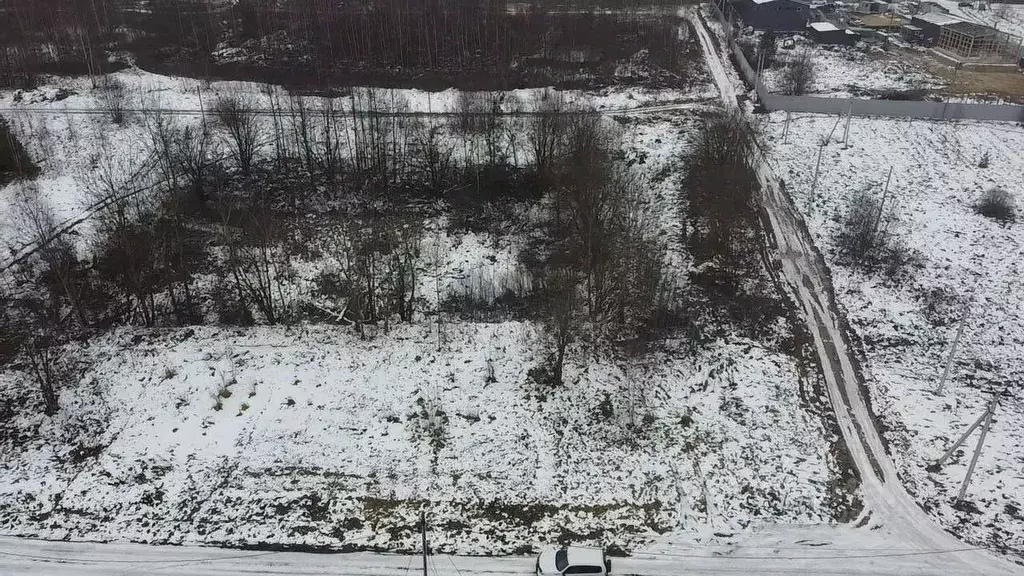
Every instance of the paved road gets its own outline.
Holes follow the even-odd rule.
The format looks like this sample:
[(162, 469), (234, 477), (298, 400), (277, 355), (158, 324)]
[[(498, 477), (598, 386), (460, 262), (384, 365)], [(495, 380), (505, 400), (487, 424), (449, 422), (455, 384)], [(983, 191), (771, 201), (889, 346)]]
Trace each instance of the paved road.
[[(943, 529), (917, 505), (901, 484), (894, 465), (885, 448), (865, 399), (866, 390), (858, 368), (858, 359), (843, 327), (844, 322), (837, 306), (829, 272), (792, 200), (778, 184), (779, 181), (762, 155), (757, 169), (762, 191), (762, 203), (779, 267), (780, 277), (812, 337), (824, 373), (831, 402), (845, 442), (860, 473), (865, 509), (860, 521), (870, 528), (883, 526), (893, 531), (899, 541), (924, 549), (946, 549), (961, 548), (965, 545)], [(738, 111), (735, 90), (736, 82), (726, 69), (727, 58), (716, 50), (705, 24), (691, 11), (689, 15), (697, 30), (707, 63), (719, 88), (726, 108)], [(1021, 568), (988, 551), (975, 551), (954, 556), (949, 561), (978, 574), (1024, 574)]]

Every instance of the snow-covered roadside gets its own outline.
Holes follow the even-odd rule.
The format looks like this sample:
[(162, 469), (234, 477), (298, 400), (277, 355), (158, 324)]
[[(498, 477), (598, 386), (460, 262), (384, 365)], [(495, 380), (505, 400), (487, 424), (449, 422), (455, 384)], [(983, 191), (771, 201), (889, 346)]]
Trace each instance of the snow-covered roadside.
[[(1024, 371), (1020, 353), (1024, 344), (1021, 313), (1024, 297), (1019, 281), (1024, 239), (1020, 225), (1003, 226), (975, 213), (972, 207), (985, 188), (1001, 186), (1020, 199), (1024, 191), (1017, 176), (1024, 167), (1019, 151), (1024, 143), (1024, 130), (1010, 125), (855, 119), (850, 128), (850, 148), (834, 142), (824, 149), (817, 188), (812, 201), (810, 193), (820, 142), (834, 129), (835, 117), (801, 116), (792, 119), (786, 143), (781, 140), (785, 114), (772, 114), (766, 127), (773, 149), (772, 160), (804, 215), (832, 270), (837, 296), (864, 345), (873, 405), (887, 429), (890, 450), (908, 490), (947, 527), (970, 542), (1020, 553), (1024, 548), (1024, 516), (1020, 515), (1024, 490), (1024, 432), (1018, 424), (1024, 410), (1019, 382)], [(833, 238), (850, 197), (862, 188), (881, 196), (890, 166), (894, 167), (890, 191), (900, 221), (896, 232), (921, 259), (906, 282), (898, 284), (838, 264)], [(934, 475), (924, 469), (981, 414), (992, 391), (1005, 393), (966, 499), (969, 505), (958, 510), (952, 504), (966, 470), (971, 448)], [(932, 394), (942, 369), (942, 361), (970, 292), (978, 299), (962, 343), (950, 386), (942, 397)], [(978, 167), (986, 152), (990, 159), (988, 168)]]
[[(754, 521), (825, 522), (830, 488), (829, 440), (818, 419), (803, 409), (795, 360), (740, 339), (719, 342), (692, 356), (678, 342), (642, 361), (597, 357), (577, 349), (567, 366), (565, 387), (541, 389), (526, 375), (547, 346), (535, 327), (521, 323), (443, 325), (439, 351), (436, 325), (408, 326), (366, 342), (338, 328), (185, 329), (162, 332), (123, 330), (93, 340), (72, 353), (83, 363), (81, 381), (61, 391), (62, 412), (51, 421), (32, 411), (21, 411), (9, 422), (0, 474), (0, 524), (4, 533), (59, 538), (242, 544), (269, 542), (351, 548), (416, 549), (416, 518), (425, 505), (437, 526), (433, 541), (439, 550), (466, 553), (507, 553), (563, 538), (632, 548), (667, 530), (713, 526), (720, 530), (739, 529)], [(0, 391), (6, 402), (35, 402), (26, 374), (10, 370), (0, 375)]]

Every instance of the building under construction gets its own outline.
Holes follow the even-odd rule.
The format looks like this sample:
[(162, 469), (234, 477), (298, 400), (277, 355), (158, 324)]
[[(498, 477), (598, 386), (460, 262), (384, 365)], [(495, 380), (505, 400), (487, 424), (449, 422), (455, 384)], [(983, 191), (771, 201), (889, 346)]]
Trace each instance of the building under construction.
[(968, 62), (999, 63), (1011, 64), (1019, 61), (1022, 41), (1021, 37), (1002, 32), (990, 27), (970, 22), (959, 21), (942, 26), (934, 48), (958, 60)]

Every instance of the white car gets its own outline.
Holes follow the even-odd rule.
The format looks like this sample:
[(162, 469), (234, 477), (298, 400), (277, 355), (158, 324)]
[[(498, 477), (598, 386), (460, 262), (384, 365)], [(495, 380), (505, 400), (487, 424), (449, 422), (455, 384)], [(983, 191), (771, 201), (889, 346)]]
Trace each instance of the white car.
[(542, 551), (537, 560), (536, 575), (576, 575), (591, 574), (596, 575), (609, 574), (611, 570), (611, 561), (605, 555), (603, 550), (599, 548), (570, 546), (558, 548), (549, 548)]

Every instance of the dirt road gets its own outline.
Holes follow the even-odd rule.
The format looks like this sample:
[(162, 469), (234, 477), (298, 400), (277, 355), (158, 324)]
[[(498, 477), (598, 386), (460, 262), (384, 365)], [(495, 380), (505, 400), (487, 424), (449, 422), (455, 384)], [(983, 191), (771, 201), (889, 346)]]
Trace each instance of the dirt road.
[[(902, 485), (878, 431), (866, 397), (866, 389), (858, 367), (858, 359), (845, 330), (845, 323), (836, 303), (830, 273), (808, 232), (806, 225), (765, 158), (758, 158), (758, 175), (766, 224), (783, 284), (813, 339), (834, 411), (845, 442), (860, 474), (865, 509), (856, 524), (867, 529), (885, 527), (907, 544), (924, 549), (944, 549), (963, 548), (964, 544), (943, 529), (919, 507)], [(727, 57), (716, 50), (708, 29), (694, 11), (688, 13), (697, 31), (708, 66), (718, 86), (726, 109), (740, 112), (736, 99), (737, 85), (726, 69)], [(986, 551), (975, 551), (959, 555), (952, 560), (979, 574), (1016, 574), (1024, 571), (1003, 558)]]

